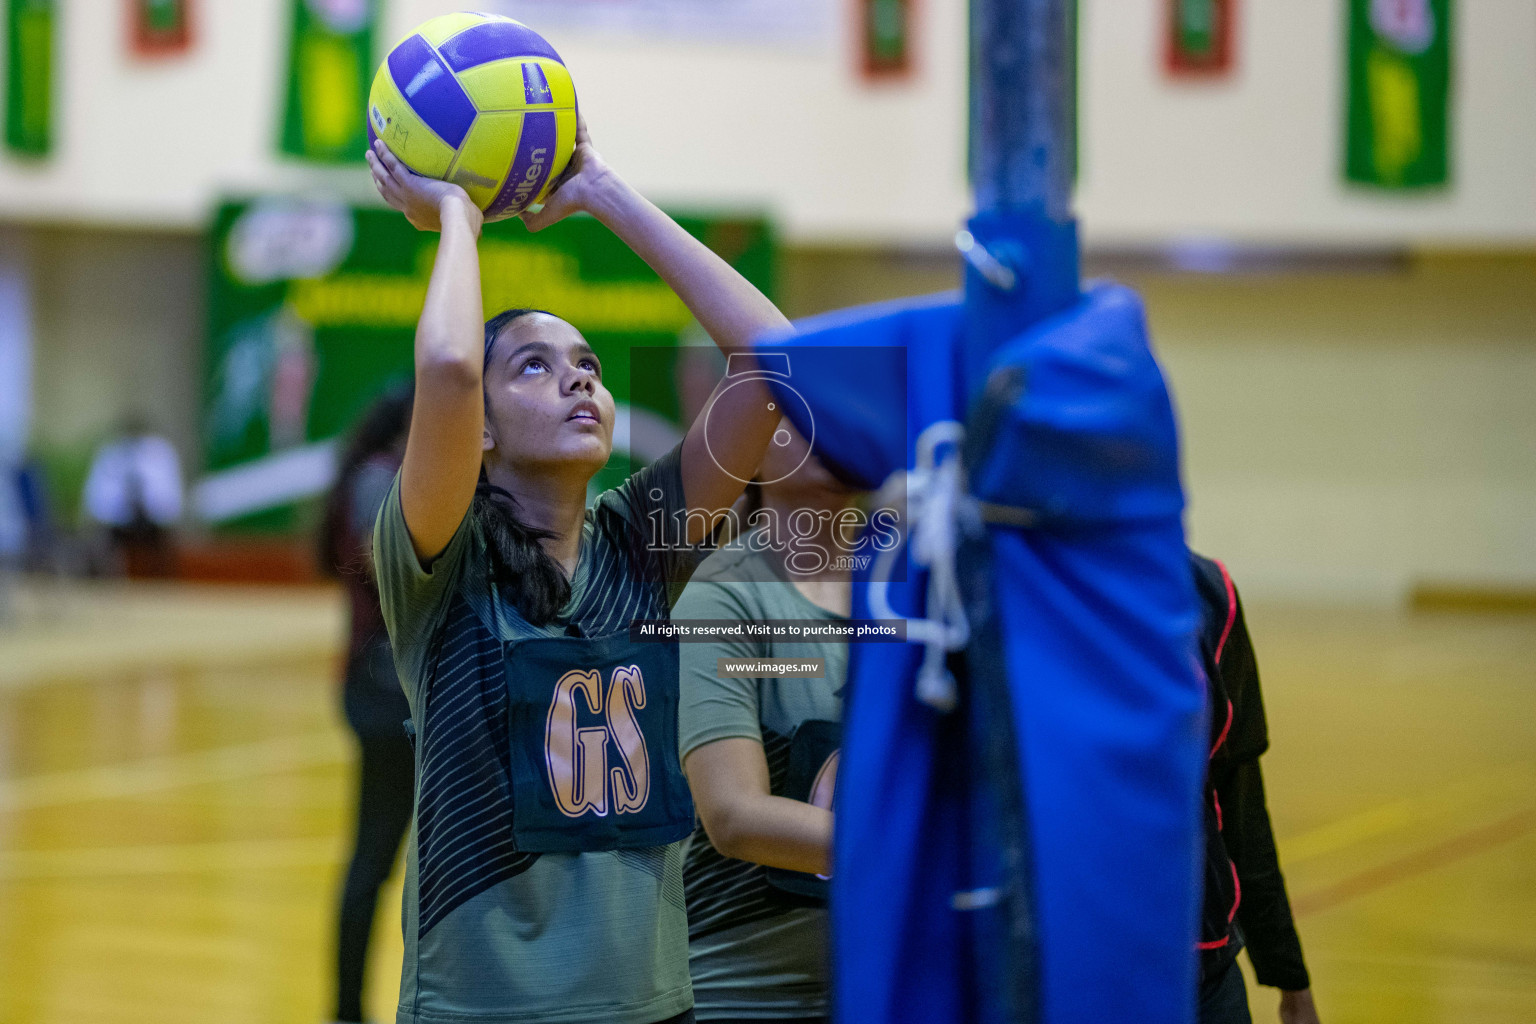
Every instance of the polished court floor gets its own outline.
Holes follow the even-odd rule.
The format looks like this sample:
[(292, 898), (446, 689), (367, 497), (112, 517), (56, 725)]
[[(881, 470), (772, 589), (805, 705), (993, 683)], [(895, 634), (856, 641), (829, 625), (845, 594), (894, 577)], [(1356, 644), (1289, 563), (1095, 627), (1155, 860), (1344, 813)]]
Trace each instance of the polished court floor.
[[(0, 633), (0, 1024), (167, 1024), (323, 1021), (329, 1010), (329, 944), (334, 890), (345, 853), (350, 800), (350, 746), (335, 709), (335, 649), (341, 633), (340, 599), (330, 591), (132, 586), (33, 586), (13, 594)], [(1274, 749), (1265, 761), (1270, 803), (1323, 1019), (1330, 1024), (1530, 1024), (1536, 1020), (1536, 615), (1416, 614), (1258, 606), (1248, 609), (1263, 672)], [(369, 994), (372, 1017), (391, 1020), (400, 954), (397, 876), (379, 912)], [(1276, 1021), (1274, 992), (1253, 990), (1256, 1021)]]

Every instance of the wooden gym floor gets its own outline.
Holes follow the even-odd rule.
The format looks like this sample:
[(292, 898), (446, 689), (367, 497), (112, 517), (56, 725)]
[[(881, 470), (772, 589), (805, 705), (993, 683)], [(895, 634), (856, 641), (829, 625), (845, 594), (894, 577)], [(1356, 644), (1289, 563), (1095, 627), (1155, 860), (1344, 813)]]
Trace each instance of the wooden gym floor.
[[(0, 638), (0, 1024), (167, 1024), (323, 1021), (329, 1013), (331, 915), (350, 814), (350, 747), (334, 707), (335, 650), (342, 626), (339, 599), (331, 591), (153, 586), (31, 586), (12, 594)], [(1417, 615), (1257, 606), (1248, 611), (1263, 671), (1274, 749), (1264, 760), (1271, 807), (1323, 1019), (1327, 1024), (1530, 1024), (1536, 1010), (1536, 616), (1438, 613)], [(397, 874), (379, 912), (368, 1000), (374, 1019), (392, 1020), (400, 950)], [(1273, 991), (1253, 990), (1256, 1021), (1275, 1021)]]

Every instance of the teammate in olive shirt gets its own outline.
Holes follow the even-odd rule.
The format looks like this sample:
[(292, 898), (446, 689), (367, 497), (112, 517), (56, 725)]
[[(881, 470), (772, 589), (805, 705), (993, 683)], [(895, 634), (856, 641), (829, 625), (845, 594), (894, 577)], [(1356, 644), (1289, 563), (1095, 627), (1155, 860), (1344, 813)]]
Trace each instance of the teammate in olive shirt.
[[(746, 639), (682, 646), (680, 734), (684, 761), (702, 822), (688, 850), (684, 876), (689, 909), (690, 957), (698, 1018), (703, 1021), (818, 1021), (827, 1017), (827, 917), (819, 874), (829, 870), (832, 817), (830, 805), (849, 647), (843, 643)], [(762, 497), (765, 524), (711, 555), (698, 570), (675, 611), (678, 618), (753, 621), (776, 619), (842, 621), (851, 603), (848, 573), (823, 560), (841, 555), (831, 520), (855, 496), (806, 453), (806, 441), (787, 427), (791, 443), (773, 447), (764, 459)], [(761, 658), (825, 659), (823, 677), (717, 678), (718, 659)], [(797, 538), (785, 527), (797, 513), (824, 513), (819, 534)]]
[[(373, 549), (382, 605), (416, 730), (417, 812), (408, 850), (400, 1024), (648, 1024), (692, 1019), (680, 843), (692, 830), (693, 810), (678, 760), (676, 645), (632, 643), (627, 630), (633, 618), (664, 618), (713, 528), (711, 511), (728, 509), (754, 472), (780, 421), (764, 385), (753, 379), (717, 393), (711, 413), (712, 451), (697, 421), (676, 448), (586, 508), (586, 487), (611, 454), (615, 406), (595, 354), (574, 327), (550, 314), (513, 309), (484, 324), (476, 243), (482, 215), (456, 185), (415, 176), (380, 145), (368, 156), (376, 186), (415, 226), (442, 234), (415, 342), (416, 397), (402, 469), (379, 516)], [(656, 270), (721, 346), (737, 348), (788, 322), (755, 288), (612, 173), (594, 151), (582, 125), (570, 171), (541, 211), (523, 217), (534, 231), (580, 210), (596, 216)], [(682, 535), (670, 547), (647, 544), (656, 517)]]

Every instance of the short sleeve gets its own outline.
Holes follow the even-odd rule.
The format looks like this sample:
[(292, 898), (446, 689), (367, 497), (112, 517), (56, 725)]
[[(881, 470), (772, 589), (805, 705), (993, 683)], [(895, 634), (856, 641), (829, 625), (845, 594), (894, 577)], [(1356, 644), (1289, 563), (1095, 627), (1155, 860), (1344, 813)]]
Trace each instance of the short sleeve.
[[(761, 657), (760, 644), (749, 639), (679, 644), (680, 666), (679, 740), (681, 757), (686, 758), (689, 753), (706, 744), (726, 738), (747, 738), (761, 741), (761, 732), (758, 679), (749, 677), (717, 678), (718, 659)], [(687, 588), (673, 611), (675, 619), (724, 619), (739, 621), (756, 619), (730, 585), (700, 581)]]
[(450, 596), (461, 578), (473, 543), (473, 518), (466, 509), (466, 516), (448, 545), (427, 570), (423, 568), (415, 552), (404, 516), (400, 493), (400, 481), (398, 472), (380, 509), (374, 531), (373, 560), (382, 613), (392, 642), (401, 680), (412, 697), (421, 677), (428, 643), (445, 614)]
[(688, 508), (681, 475), (682, 446), (680, 442), (660, 457), (634, 473), (622, 484), (600, 495), (597, 502), (598, 508), (606, 508), (621, 517), (628, 526), (631, 546), (656, 553), (661, 576), (668, 586), (668, 604), (675, 606), (686, 584), (701, 563), (714, 549), (714, 536), (692, 545), (685, 543)]

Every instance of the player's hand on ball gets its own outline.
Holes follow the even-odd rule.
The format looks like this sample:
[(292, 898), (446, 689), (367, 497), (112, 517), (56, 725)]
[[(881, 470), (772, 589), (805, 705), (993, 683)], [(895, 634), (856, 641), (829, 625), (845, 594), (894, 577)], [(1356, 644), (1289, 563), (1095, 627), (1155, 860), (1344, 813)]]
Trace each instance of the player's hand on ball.
[(478, 233), (484, 217), (464, 190), (456, 184), (418, 175), (403, 164), (382, 141), (376, 141), (366, 156), (374, 183), (380, 194), (391, 207), (403, 213), (411, 224), (419, 230), (441, 231), (444, 212), (447, 207), (461, 207), (469, 217), (474, 230)]
[(592, 212), (593, 204), (610, 175), (609, 169), (593, 146), (584, 119), (578, 116), (575, 149), (570, 161), (538, 212), (524, 212), (521, 217), (528, 229), (536, 232), (576, 212)]

